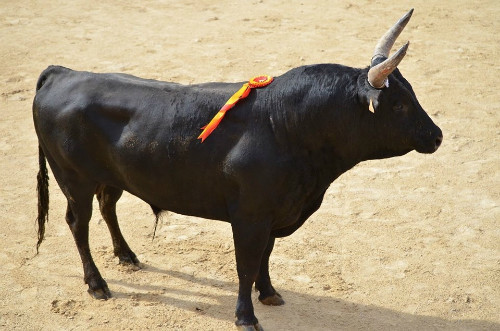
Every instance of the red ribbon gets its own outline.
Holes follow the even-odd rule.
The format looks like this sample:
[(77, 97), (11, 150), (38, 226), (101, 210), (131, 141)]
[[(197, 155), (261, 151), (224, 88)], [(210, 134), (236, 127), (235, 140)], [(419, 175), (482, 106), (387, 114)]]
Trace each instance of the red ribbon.
[(203, 142), (217, 127), (225, 115), (227, 111), (234, 107), (237, 102), (242, 99), (246, 98), (249, 94), (252, 88), (258, 88), (263, 87), (269, 85), (273, 81), (273, 77), (264, 75), (252, 78), (248, 83), (243, 84), (243, 86), (234, 94), (231, 97), (219, 111), (206, 126), (202, 127), (202, 133), (197, 137)]

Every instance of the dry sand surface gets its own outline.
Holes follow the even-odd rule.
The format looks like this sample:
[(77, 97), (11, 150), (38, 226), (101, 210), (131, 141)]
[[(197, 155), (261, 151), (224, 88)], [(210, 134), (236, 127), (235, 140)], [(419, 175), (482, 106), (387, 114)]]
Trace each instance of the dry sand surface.
[(402, 1), (225, 1), (52, 1), (2, 0), (0, 8), (0, 330), (139, 330), (144, 329), (233, 330), (237, 285), (231, 230), (229, 224), (166, 213), (161, 221), (156, 239), (152, 241), (154, 217), (145, 203), (127, 193), (117, 205), (122, 231), (144, 266), (138, 271), (117, 265), (106, 226), (96, 208), (91, 223), (91, 245), (94, 258), (114, 297), (107, 301), (95, 301), (86, 293), (80, 259), (64, 217), (66, 201), (51, 176), (50, 220), (40, 254), (35, 256), (37, 141), (32, 122), (31, 105), (38, 73), (53, 63), (79, 70), (102, 72), (122, 72), (144, 77), (188, 84), (211, 81), (242, 81), (260, 73), (279, 75), (298, 65), (329, 62), (361, 67), (368, 65), (376, 41), (386, 29), (412, 6), (416, 11), (396, 46), (410, 39), (410, 50), (399, 68), (413, 85), (422, 105), (444, 132), (444, 144), (433, 156), (413, 152), (400, 158), (362, 163), (332, 183), (321, 208), (292, 236), (278, 240), (271, 261), (271, 277), (287, 303), (280, 307), (263, 306), (254, 295), (256, 314), (263, 326), (270, 330), (430, 330), (435, 329), (500, 330), (500, 95), (498, 91), (500, 67), (500, 4), (497, 0), (459, 1), (428, 0)]

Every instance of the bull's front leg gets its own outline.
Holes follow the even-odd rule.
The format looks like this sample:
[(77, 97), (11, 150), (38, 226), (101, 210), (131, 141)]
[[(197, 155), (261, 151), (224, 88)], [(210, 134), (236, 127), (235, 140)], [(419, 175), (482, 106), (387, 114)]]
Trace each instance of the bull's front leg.
[(270, 230), (269, 223), (256, 221), (239, 220), (239, 222), (233, 222), (232, 226), (239, 283), (239, 290), (236, 308), (236, 324), (240, 330), (263, 330), (258, 321), (255, 315), (251, 297), (252, 288), (258, 276), (262, 258), (266, 249), (269, 240)]

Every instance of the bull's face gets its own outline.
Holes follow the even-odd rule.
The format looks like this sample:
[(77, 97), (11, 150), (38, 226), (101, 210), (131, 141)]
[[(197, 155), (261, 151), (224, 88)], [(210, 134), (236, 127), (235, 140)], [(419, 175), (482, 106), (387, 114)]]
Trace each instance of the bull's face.
[(409, 20), (413, 11), (412, 9), (400, 19), (381, 39), (376, 47), (370, 68), (364, 81), (364, 93), (363, 99), (367, 100), (374, 115), (375, 129), (377, 136), (381, 137), (387, 152), (398, 154), (403, 154), (413, 150), (422, 153), (433, 153), (440, 147), (443, 137), (440, 128), (435, 125), (418, 102), (417, 98), (409, 82), (402, 76), (397, 67), (405, 55), (408, 48), (409, 42), (399, 49), (393, 56), (389, 57), (389, 53), (396, 39)]
[(434, 153), (439, 147), (443, 139), (442, 132), (440, 128), (436, 126), (418, 102), (417, 98), (409, 82), (402, 76), (397, 68), (388, 79), (388, 86), (372, 93), (372, 109), (374, 113), (375, 128), (377, 136), (384, 142), (385, 147), (393, 153), (399, 154), (403, 154), (412, 150), (422, 153)]

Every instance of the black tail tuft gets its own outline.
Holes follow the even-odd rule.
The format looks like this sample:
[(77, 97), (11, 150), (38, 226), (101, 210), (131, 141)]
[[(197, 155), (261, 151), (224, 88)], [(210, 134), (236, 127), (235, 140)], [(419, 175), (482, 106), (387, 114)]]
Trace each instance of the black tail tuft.
[(37, 184), (38, 206), (38, 214), (37, 218), (38, 232), (38, 240), (36, 248), (38, 255), (39, 248), (44, 238), (45, 230), (45, 224), (48, 220), (49, 203), (49, 199), (48, 180), (49, 180), (45, 157), (44, 153), (41, 147), (39, 145), (39, 171), (37, 177)]

